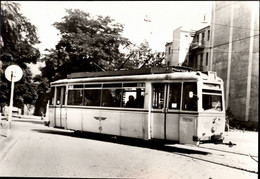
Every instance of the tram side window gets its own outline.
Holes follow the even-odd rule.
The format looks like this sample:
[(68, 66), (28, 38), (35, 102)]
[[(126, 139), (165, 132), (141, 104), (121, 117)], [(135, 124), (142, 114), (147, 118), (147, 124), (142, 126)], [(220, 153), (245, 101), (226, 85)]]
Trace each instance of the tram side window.
[[(197, 99), (198, 101), (197, 94), (197, 86), (195, 82), (184, 82), (183, 87), (183, 102), (182, 109), (185, 110), (196, 111), (197, 109)], [(193, 98), (190, 98), (189, 96), (189, 92), (192, 91), (194, 95), (193, 94)]]
[(50, 105), (54, 105), (54, 98), (55, 88), (53, 87), (51, 87), (51, 92), (50, 101)]
[(56, 90), (56, 105), (60, 105), (61, 101), (61, 87), (57, 87)]
[(181, 93), (181, 83), (172, 83), (170, 84), (169, 99), (169, 103), (168, 105), (169, 109), (180, 109), (180, 105)]
[(88, 90), (84, 90), (84, 98), (83, 105), (86, 106), (100, 106), (100, 105), (101, 89), (86, 89)]
[(119, 107), (121, 106), (122, 94), (122, 89), (103, 89), (102, 92), (102, 103), (101, 101), (102, 106), (109, 107)]
[(143, 108), (144, 106), (144, 98), (145, 92), (144, 88), (124, 88), (123, 91), (123, 107), (130, 108)]
[(69, 90), (68, 93), (68, 100), (67, 104), (70, 105), (82, 105), (83, 94), (83, 90)]
[(161, 84), (159, 83), (157, 84), (153, 84), (153, 102), (152, 104), (154, 109), (162, 109), (164, 105), (164, 94), (165, 84)]
[(62, 88), (62, 105), (65, 105), (65, 99), (66, 87), (64, 85)]

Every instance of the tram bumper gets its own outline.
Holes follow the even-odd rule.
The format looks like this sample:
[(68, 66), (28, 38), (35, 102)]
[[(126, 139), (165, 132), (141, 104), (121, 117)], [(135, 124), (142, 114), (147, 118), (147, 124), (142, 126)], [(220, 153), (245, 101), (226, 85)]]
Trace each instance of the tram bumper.
[(204, 141), (219, 142), (223, 142), (224, 138), (223, 134), (221, 134), (215, 135), (217, 134), (210, 136), (200, 136), (202, 137), (197, 136), (193, 136), (193, 141), (197, 142), (200, 141)]
[(224, 139), (223, 135), (221, 134), (219, 135), (212, 135), (211, 137), (211, 141), (215, 142), (219, 142), (222, 143)]

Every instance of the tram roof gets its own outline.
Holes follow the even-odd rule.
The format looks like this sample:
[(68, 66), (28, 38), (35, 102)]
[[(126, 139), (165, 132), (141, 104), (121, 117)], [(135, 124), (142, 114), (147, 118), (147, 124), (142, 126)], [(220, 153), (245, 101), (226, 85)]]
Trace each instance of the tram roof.
[(189, 72), (194, 71), (192, 68), (180, 66), (171, 66), (167, 67), (157, 67), (145, 68), (126, 70), (109, 71), (93, 72), (80, 72), (72, 73), (67, 75), (68, 78), (78, 78), (95, 77), (99, 77), (118, 76), (135, 75), (154, 74), (170, 73), (175, 72)]
[[(120, 71), (124, 73), (123, 74), (121, 73), (117, 75), (116, 74), (118, 73), (113, 73), (113, 75), (108, 75), (102, 76), (105, 74), (101, 75), (101, 76), (93, 74), (87, 77), (76, 77), (72, 78), (72, 76), (71, 76), (66, 79), (57, 80), (57, 81), (50, 83), (53, 85), (65, 84), (70, 83), (82, 83), (89, 82), (93, 83), (98, 82), (117, 82), (138, 81), (150, 81), (181, 80), (187, 80), (212, 79), (212, 75), (203, 73), (196, 71), (179, 71), (175, 72), (171, 69), (162, 69), (156, 68), (158, 69), (153, 69), (145, 70), (137, 72), (137, 74), (128, 74), (131, 72), (127, 71)], [(222, 82), (222, 80), (218, 77), (217, 77), (215, 73), (215, 77), (213, 80), (216, 82)], [(97, 72), (95, 73), (100, 73), (102, 74), (102, 72)]]

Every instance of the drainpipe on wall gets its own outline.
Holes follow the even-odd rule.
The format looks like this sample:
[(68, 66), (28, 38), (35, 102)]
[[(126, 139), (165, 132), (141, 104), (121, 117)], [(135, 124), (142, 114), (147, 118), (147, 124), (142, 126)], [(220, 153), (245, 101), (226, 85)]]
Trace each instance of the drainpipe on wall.
[(214, 35), (215, 21), (215, 2), (212, 2), (212, 11), (211, 24), (210, 29), (211, 29), (210, 31), (211, 35), (210, 40), (211, 38), (210, 43), (210, 57), (209, 66), (210, 64), (209, 68), (209, 71), (212, 71), (213, 70), (212, 65), (213, 67), (213, 53), (214, 37), (215, 33)]
[(228, 58), (227, 73), (226, 90), (226, 110), (229, 106), (229, 99), (230, 83), (230, 79), (231, 63), (232, 51), (232, 47), (233, 31), (233, 22), (234, 10), (234, 6), (232, 2), (231, 7), (230, 25), (229, 40), (228, 54)]
[(249, 119), (250, 102), (251, 87), (251, 83), (252, 67), (253, 50), (254, 42), (254, 28), (255, 12), (255, 8), (252, 6), (254, 5), (251, 1), (252, 12), (251, 16), (250, 33), (250, 37), (249, 54), (248, 69), (247, 86), (246, 103), (245, 122), (246, 121), (250, 120)]

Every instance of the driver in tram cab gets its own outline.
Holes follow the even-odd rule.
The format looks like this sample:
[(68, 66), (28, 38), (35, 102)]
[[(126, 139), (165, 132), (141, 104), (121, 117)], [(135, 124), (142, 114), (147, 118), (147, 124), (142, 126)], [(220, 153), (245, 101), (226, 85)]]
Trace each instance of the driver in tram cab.
[(131, 95), (130, 94), (129, 99), (126, 104), (126, 107), (135, 107), (136, 106), (134, 97)]

